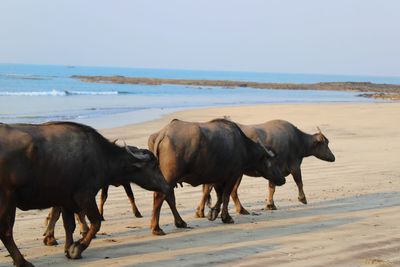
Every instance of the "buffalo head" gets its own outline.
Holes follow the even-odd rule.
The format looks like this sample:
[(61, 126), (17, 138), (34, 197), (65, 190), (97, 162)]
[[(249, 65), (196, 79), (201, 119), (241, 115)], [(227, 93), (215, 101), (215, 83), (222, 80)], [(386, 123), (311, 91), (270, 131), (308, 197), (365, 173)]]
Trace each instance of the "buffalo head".
[(128, 159), (128, 163), (123, 167), (130, 175), (129, 180), (137, 184), (147, 190), (161, 192), (168, 195), (170, 188), (160, 170), (157, 158), (155, 157), (153, 153), (146, 149), (140, 149), (136, 147), (130, 146), (125, 145), (126, 155)]
[(269, 180), (275, 184), (279, 186), (283, 185), (286, 181), (280, 169), (276, 163), (276, 154), (272, 149), (265, 147), (263, 143), (259, 140), (258, 140), (256, 149), (259, 151), (258, 156), (258, 160), (255, 161), (255, 165), (256, 173), (265, 178)]
[(329, 140), (322, 134), (321, 130), (317, 127), (318, 131), (319, 132), (313, 135), (313, 140), (312, 155), (313, 155), (319, 159), (330, 162), (334, 162), (335, 161), (335, 157), (328, 145), (329, 144)]

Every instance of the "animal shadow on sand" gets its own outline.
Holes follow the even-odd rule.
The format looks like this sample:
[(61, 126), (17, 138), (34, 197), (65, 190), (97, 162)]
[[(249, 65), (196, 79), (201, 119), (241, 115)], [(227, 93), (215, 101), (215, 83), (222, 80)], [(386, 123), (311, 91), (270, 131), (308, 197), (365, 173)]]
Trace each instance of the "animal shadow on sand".
[[(334, 216), (306, 222), (301, 221), (281, 224), (277, 226), (276, 221), (297, 218), (305, 218), (309, 216), (319, 216), (346, 213), (391, 207), (400, 205), (400, 192), (379, 193), (367, 194), (312, 203), (308, 208), (291, 209), (291, 206), (282, 206), (279, 211), (271, 213), (266, 211), (257, 216), (238, 216), (235, 225), (223, 225), (222, 223), (210, 222), (206, 219), (197, 219), (188, 223), (196, 229), (186, 230), (174, 229), (173, 224), (169, 224), (166, 228), (168, 235), (150, 240), (135, 240), (135, 235), (145, 236), (151, 235), (148, 229), (134, 229), (110, 234), (114, 238), (131, 236), (132, 240), (118, 244), (112, 242), (109, 246), (97, 247), (93, 246), (86, 253), (84, 258), (78, 261), (68, 261), (68, 266), (76, 266), (84, 264), (93, 264), (97, 261), (106, 258), (115, 259), (136, 256), (147, 256), (144, 260), (137, 264), (131, 263), (125, 266), (183, 266), (187, 265), (194, 266), (203, 266), (209, 264), (227, 263), (253, 254), (279, 249), (280, 245), (273, 242), (275, 238), (310, 232), (318, 232), (366, 219), (361, 216), (349, 216), (345, 218)], [(47, 259), (53, 264), (67, 264), (63, 254), (59, 253), (37, 258), (47, 263)], [(166, 252), (170, 251), (177, 255), (169, 258), (157, 259), (157, 254)], [(272, 226), (268, 226), (268, 221), (275, 222)], [(219, 257), (221, 253), (225, 254), (223, 260)], [(35, 258), (29, 259), (35, 264)], [(254, 228), (248, 225), (254, 223)], [(149, 257), (152, 253), (155, 257)], [(99, 237), (100, 241), (104, 237)]]

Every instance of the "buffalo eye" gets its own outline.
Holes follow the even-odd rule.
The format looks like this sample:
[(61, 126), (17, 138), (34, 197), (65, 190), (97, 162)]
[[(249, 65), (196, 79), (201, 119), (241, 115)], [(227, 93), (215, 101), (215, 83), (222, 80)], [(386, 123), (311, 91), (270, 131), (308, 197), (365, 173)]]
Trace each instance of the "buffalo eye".
[(272, 167), (272, 164), (270, 160), (267, 160), (267, 167), (270, 168)]
[(142, 161), (138, 161), (134, 163), (133, 162), (132, 166), (137, 169), (142, 169), (146, 164), (147, 163)]

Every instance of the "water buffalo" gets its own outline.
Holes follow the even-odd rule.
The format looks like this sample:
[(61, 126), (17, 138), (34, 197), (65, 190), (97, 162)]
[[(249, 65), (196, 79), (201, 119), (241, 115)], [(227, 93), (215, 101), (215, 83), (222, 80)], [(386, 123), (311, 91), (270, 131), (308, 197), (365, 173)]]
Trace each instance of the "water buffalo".
[(173, 188), (179, 183), (185, 182), (195, 186), (212, 183), (215, 187), (218, 197), (217, 202), (210, 212), (208, 218), (215, 221), (222, 206), (221, 218), (224, 223), (234, 223), (228, 212), (229, 195), (237, 179), (245, 173), (250, 172), (256, 172), (269, 179), (273, 179), (274, 183), (278, 185), (284, 184), (285, 180), (278, 168), (274, 166), (274, 156), (273, 152), (248, 138), (236, 124), (228, 120), (218, 119), (203, 123), (186, 122), (175, 119), (159, 132), (149, 137), (149, 148), (158, 158), (161, 170), (171, 189), (170, 194), (154, 193), (154, 200), (151, 224), (152, 233), (156, 235), (165, 235), (164, 231), (159, 227), (159, 219), (161, 207), (164, 200), (168, 203), (174, 216), (176, 226), (180, 228), (188, 227), (180, 216), (176, 208), (175, 197)]
[[(298, 187), (298, 200), (307, 205), (307, 200), (303, 188), (301, 169), (301, 164), (304, 157), (313, 156), (325, 161), (334, 162), (335, 158), (328, 145), (329, 141), (318, 128), (318, 133), (311, 135), (303, 132), (289, 122), (281, 120), (274, 120), (262, 124), (254, 125), (242, 125), (238, 124), (246, 135), (253, 140), (261, 140), (263, 144), (272, 148), (277, 154), (276, 162), (284, 176), (292, 175)], [(203, 196), (197, 208), (196, 213), (196, 217), (204, 217), (204, 208), (205, 204), (209, 199), (209, 195), (213, 185), (203, 185)], [(241, 181), (241, 176), (232, 191), (231, 196), (235, 204), (236, 211), (241, 214), (248, 214), (248, 210), (244, 209), (238, 197), (237, 191)], [(269, 180), (269, 193), (266, 208), (272, 210), (276, 209), (273, 198), (275, 187), (274, 181)]]
[[(133, 214), (135, 215), (135, 217), (139, 218), (143, 217), (140, 212), (136, 204), (133, 192), (129, 183), (124, 183), (126, 184), (122, 184), (130, 202)], [(104, 186), (106, 187), (102, 188), (101, 193), (99, 208), (100, 213), (103, 221), (105, 220), (104, 217), (104, 205), (108, 197), (108, 192), (109, 186)]]
[[(45, 225), (47, 226), (45, 231), (43, 235), (44, 237), (43, 241), (45, 245), (49, 246), (53, 246), (58, 244), (54, 235), (55, 227), (56, 223), (58, 220), (62, 211), (60, 207), (53, 207), (50, 211), (46, 219)], [(135, 200), (130, 184), (126, 183), (127, 184), (122, 184), (129, 199), (131, 204), (132, 210), (136, 218), (141, 218), (142, 216), (136, 205)], [(89, 228), (85, 219), (85, 214), (81, 212), (74, 214), (80, 226), (80, 229), (82, 236), (86, 235)], [(101, 195), (99, 207), (99, 211), (101, 216), (102, 221), (104, 221), (104, 205), (107, 199), (109, 186), (107, 185), (101, 189)], [(133, 147), (128, 147), (133, 150)]]
[[(13, 235), (16, 207), (22, 210), (41, 209), (57, 206), (62, 207), (63, 222), (66, 234), (65, 251), (67, 257), (74, 259), (80, 258), (82, 253), (88, 246), (100, 227), (101, 223), (101, 217), (96, 204), (95, 196), (100, 189), (107, 185), (118, 185), (133, 182), (148, 190), (158, 191), (168, 194), (169, 186), (165, 181), (159, 168), (157, 160), (150, 151), (139, 149), (131, 150), (125, 147), (121, 147), (110, 142), (91, 127), (80, 124), (68, 122), (53, 122), (39, 125), (23, 124), (0, 124), (0, 237), (11, 256), (17, 266), (34, 266), (25, 260), (14, 242)], [(75, 229), (74, 212), (84, 211), (91, 223), (88, 233), (80, 240), (74, 243), (72, 235)]]

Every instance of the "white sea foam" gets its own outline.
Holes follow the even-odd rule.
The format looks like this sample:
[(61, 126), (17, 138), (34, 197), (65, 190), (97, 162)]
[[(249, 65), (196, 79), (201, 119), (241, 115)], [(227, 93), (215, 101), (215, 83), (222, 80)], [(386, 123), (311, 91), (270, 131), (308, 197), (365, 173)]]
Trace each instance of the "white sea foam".
[(73, 95), (116, 95), (122, 93), (118, 91), (65, 91), (68, 96), (68, 94)]
[(78, 95), (117, 95), (121, 92), (115, 91), (79, 91), (67, 90), (63, 91), (57, 90), (52, 90), (50, 91), (21, 91), (17, 92), (9, 91), (3, 91), (5, 92), (0, 91), (0, 96), (59, 96)]

